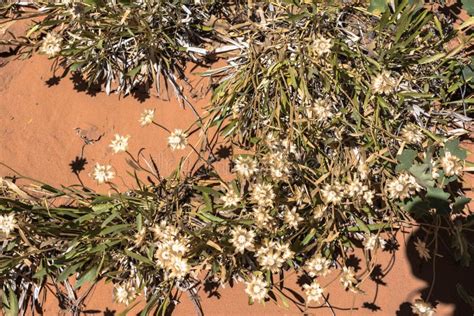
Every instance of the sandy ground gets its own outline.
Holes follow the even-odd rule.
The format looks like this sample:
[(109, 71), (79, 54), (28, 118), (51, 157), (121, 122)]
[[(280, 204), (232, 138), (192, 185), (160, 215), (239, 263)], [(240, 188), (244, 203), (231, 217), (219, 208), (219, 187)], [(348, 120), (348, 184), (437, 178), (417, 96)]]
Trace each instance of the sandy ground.
[[(88, 175), (96, 162), (113, 165), (117, 174), (115, 183), (123, 189), (133, 186), (133, 178), (126, 173), (132, 169), (126, 164), (127, 154), (114, 155), (108, 145), (115, 133), (130, 135), (130, 152), (135, 154), (142, 148), (153, 156), (163, 175), (169, 174), (176, 165), (177, 161), (189, 152), (173, 152), (166, 147), (166, 132), (156, 127), (140, 127), (138, 120), (143, 109), (156, 108), (156, 121), (170, 129), (187, 127), (196, 119), (191, 110), (181, 108), (174, 98), (169, 101), (160, 100), (152, 95), (130, 96), (123, 98), (113, 95), (108, 96), (102, 92), (86, 91), (80, 80), (73, 80), (68, 76), (56, 79), (51, 72), (51, 63), (43, 57), (37, 56), (25, 61), (11, 61), (0, 69), (0, 161), (7, 164), (21, 174), (55, 185), (72, 185), (81, 181), (86, 185), (102, 191), (108, 190), (105, 186), (97, 186)], [(364, 281), (362, 288), (365, 294), (354, 294), (342, 290), (336, 274), (332, 273), (322, 285), (335, 281), (326, 287), (332, 309), (327, 306), (307, 310), (307, 315), (410, 315), (410, 308), (408, 304), (422, 293), (427, 294), (433, 276), (431, 263), (424, 263), (414, 255), (412, 243), (408, 243), (409, 234), (398, 234), (399, 250), (392, 254), (388, 252), (380, 253), (377, 259), (382, 272)], [(201, 286), (202, 306), (206, 315), (298, 315), (303, 312), (290, 301), (288, 309), (280, 298), (279, 305), (269, 302), (264, 305), (249, 306), (241, 283), (233, 287), (219, 288), (217, 293), (206, 291)], [(432, 298), (439, 301), (438, 315), (471, 315), (468, 306), (460, 301), (456, 293), (456, 284), (461, 283), (473, 295), (474, 274), (472, 269), (462, 269), (455, 265), (450, 256), (446, 256), (436, 261), (436, 282), (432, 292)], [(112, 288), (110, 284), (100, 283), (86, 302), (87, 315), (116, 315), (126, 307), (112, 302)], [(286, 294), (297, 302), (301, 292), (297, 275), (287, 275), (285, 280)], [(175, 315), (194, 315), (194, 308), (187, 296), (182, 294), (179, 304), (174, 311)], [(60, 311), (54, 298), (50, 295), (44, 308), (44, 315), (59, 315)], [(360, 272), (365, 271), (365, 263), (358, 258), (360, 254), (355, 253), (353, 262)], [(199, 100), (192, 100), (195, 107), (201, 110), (210, 100), (206, 97)], [(205, 89), (207, 83), (196, 77), (192, 77), (192, 81)], [(12, 171), (0, 166), (0, 176), (14, 175)], [(81, 135), (97, 141), (85, 146)], [(223, 162), (220, 167), (224, 173), (228, 166)], [(71, 166), (74, 161), (76, 172), (72, 171)]]

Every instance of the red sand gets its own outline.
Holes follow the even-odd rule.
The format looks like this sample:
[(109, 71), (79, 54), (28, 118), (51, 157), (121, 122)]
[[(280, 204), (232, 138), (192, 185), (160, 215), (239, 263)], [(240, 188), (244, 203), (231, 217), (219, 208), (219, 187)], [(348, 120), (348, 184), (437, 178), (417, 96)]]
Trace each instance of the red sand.
[[(153, 156), (165, 176), (171, 171), (180, 157), (188, 152), (171, 152), (166, 146), (167, 133), (155, 127), (140, 128), (138, 120), (144, 108), (156, 108), (156, 121), (170, 128), (186, 128), (195, 120), (192, 112), (179, 106), (174, 98), (169, 102), (159, 100), (153, 96), (142, 102), (131, 96), (120, 99), (115, 95), (108, 96), (101, 92), (93, 96), (75, 90), (74, 85), (68, 77), (49, 87), (46, 82), (52, 77), (50, 62), (43, 57), (36, 57), (25, 61), (12, 61), (0, 69), (0, 116), (2, 120), (0, 127), (0, 160), (24, 175), (55, 185), (70, 185), (78, 182), (76, 175), (71, 172), (69, 164), (80, 155), (83, 141), (76, 133), (75, 128), (85, 130), (91, 138), (103, 135), (96, 143), (86, 146), (84, 155), (87, 160), (84, 171), (79, 174), (86, 186), (97, 187), (87, 175), (96, 162), (113, 164), (118, 176), (115, 182), (122, 188), (133, 186), (133, 178), (126, 174), (130, 168), (125, 162), (126, 154), (113, 155), (108, 145), (115, 133), (131, 135), (130, 150), (133, 154), (143, 147)], [(422, 263), (411, 254), (407, 255), (404, 240), (409, 235), (400, 235), (400, 250), (396, 252), (390, 271), (378, 286), (368, 278), (362, 287), (367, 293), (358, 295), (343, 291), (334, 271), (327, 280), (336, 279), (327, 289), (335, 315), (408, 315), (408, 303), (419, 297), (419, 291), (429, 288), (431, 265)], [(219, 289), (220, 298), (209, 297), (201, 290), (203, 308), (206, 315), (298, 315), (302, 313), (291, 303), (288, 309), (269, 302), (264, 305), (248, 306), (242, 283), (232, 288)], [(456, 313), (454, 304), (456, 300), (456, 283), (463, 280), (472, 296), (473, 273), (451, 264), (450, 258), (437, 260), (438, 269), (436, 286), (432, 296), (442, 301), (438, 307), (438, 315), (466, 315), (466, 306), (459, 303)], [(86, 310), (99, 312), (108, 316), (107, 311), (121, 312), (126, 307), (112, 302), (112, 286), (101, 283), (87, 300)], [(194, 307), (184, 293), (174, 315), (194, 315)], [(55, 300), (50, 294), (44, 310), (45, 315), (61, 314)], [(331, 309), (326, 307), (307, 310), (308, 315), (332, 315)], [(387, 268), (392, 257), (386, 252), (382, 252), (377, 259), (382, 265), (382, 269)], [(363, 307), (364, 302), (373, 303), (381, 308), (375, 313)], [(301, 293), (292, 275), (286, 282), (287, 286)], [(205, 99), (192, 101), (200, 110), (209, 100)], [(0, 176), (13, 175), (8, 169), (0, 167)], [(365, 270), (365, 263), (360, 261), (361, 272)], [(98, 190), (105, 190), (106, 186), (99, 186)], [(192, 77), (194, 84), (200, 79)]]

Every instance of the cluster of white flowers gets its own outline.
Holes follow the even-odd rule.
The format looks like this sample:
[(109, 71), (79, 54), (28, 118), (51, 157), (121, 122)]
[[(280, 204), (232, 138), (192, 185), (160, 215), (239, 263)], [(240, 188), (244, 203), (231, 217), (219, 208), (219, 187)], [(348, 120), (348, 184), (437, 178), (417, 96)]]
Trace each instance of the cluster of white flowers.
[(14, 213), (10, 213), (12, 214), (4, 215), (0, 215), (0, 232), (6, 236), (8, 238), (11, 233), (17, 226), (17, 224)]
[(269, 270), (272, 272), (278, 272), (285, 262), (290, 259), (293, 258), (294, 254), (290, 249), (289, 244), (285, 243), (281, 243), (276, 241), (269, 241), (267, 240), (257, 251), (255, 255), (257, 258), (257, 260), (263, 270)]
[(127, 282), (121, 285), (117, 283), (114, 287), (114, 294), (113, 292), (114, 300), (118, 303), (128, 305), (133, 301), (134, 301), (138, 294), (136, 289), (131, 282)]
[(448, 151), (446, 151), (444, 155), (440, 160), (440, 165), (443, 169), (445, 175), (449, 177), (455, 175), (459, 175), (462, 173), (463, 169), (463, 165), (461, 160), (457, 156), (453, 155)]
[(245, 282), (246, 287), (245, 291), (253, 301), (260, 302), (261, 302), (267, 297), (268, 291), (268, 286), (263, 277), (259, 276), (252, 275), (251, 279), (247, 282)]
[(249, 178), (258, 171), (257, 164), (257, 163), (252, 157), (246, 156), (238, 156), (234, 161), (235, 167), (234, 165), (234, 170), (241, 176), (245, 178)]
[(407, 143), (412, 144), (420, 144), (424, 141), (424, 136), (420, 129), (414, 124), (411, 123), (407, 125), (401, 130), (401, 135), (404, 141), (405, 140)]
[(221, 197), (222, 202), (224, 207), (236, 207), (241, 201), (242, 200), (239, 194), (232, 189), (229, 189), (226, 193), (226, 194)]
[(62, 40), (61, 36), (56, 33), (48, 33), (44, 39), (43, 38), (42, 44), (39, 50), (41, 54), (42, 53), (45, 54), (49, 57), (51, 58), (57, 56), (61, 51), (61, 46)]
[(340, 203), (343, 200), (345, 188), (340, 183), (336, 182), (333, 184), (326, 184), (322, 190), (321, 191), (321, 196), (324, 203), (329, 204), (331, 203), (336, 205)]
[(323, 205), (318, 205), (314, 207), (313, 212), (313, 218), (317, 221), (321, 219), (324, 215), (326, 210), (327, 210), (327, 206)]
[(307, 303), (309, 303), (313, 301), (317, 303), (319, 303), (319, 302), (323, 296), (324, 289), (322, 288), (318, 282), (314, 281), (310, 284), (311, 285), (305, 284), (303, 286), (304, 290), (307, 297)]
[(276, 181), (286, 179), (290, 174), (290, 165), (288, 160), (287, 153), (281, 151), (279, 152), (271, 152), (267, 154), (263, 157), (261, 162), (268, 168), (272, 179)]
[(314, 51), (318, 56), (322, 56), (331, 52), (331, 49), (333, 45), (331, 39), (325, 37), (321, 35), (318, 35), (316, 39), (314, 40), (313, 47)]
[(168, 225), (166, 221), (161, 222), (150, 229), (153, 232), (157, 248), (154, 256), (157, 262), (157, 266), (164, 269), (167, 273), (167, 277), (171, 278), (182, 279), (190, 272), (190, 267), (186, 258), (184, 257), (189, 250), (188, 241), (187, 237), (180, 236), (178, 229), (172, 225)]
[(181, 150), (183, 149), (188, 145), (187, 138), (188, 137), (186, 133), (180, 129), (175, 129), (170, 135), (168, 138), (168, 143), (169, 147), (173, 150)]
[(329, 269), (331, 265), (331, 261), (328, 259), (318, 254), (307, 261), (304, 267), (308, 274), (308, 275), (312, 277), (325, 276), (329, 273)]
[(139, 122), (142, 127), (152, 124), (155, 116), (155, 109), (145, 109), (141, 115)]
[(342, 270), (342, 275), (341, 273), (340, 281), (345, 289), (349, 289), (353, 291), (355, 291), (355, 286), (357, 282), (355, 271), (353, 267), (348, 267), (344, 266)]
[(303, 218), (298, 214), (296, 206), (295, 208), (294, 206), (291, 210), (289, 209), (286, 210), (284, 214), (284, 222), (290, 227), (296, 229), (301, 221), (303, 221)]
[(101, 165), (97, 162), (93, 170), (92, 177), (96, 180), (98, 184), (102, 184), (110, 181), (114, 178), (115, 174), (115, 173), (110, 165)]
[(313, 120), (317, 122), (324, 122), (326, 121), (333, 116), (333, 114), (331, 110), (331, 104), (328, 100), (324, 99), (318, 98), (309, 106), (305, 108), (306, 111), (306, 115), (309, 120)]
[(422, 316), (432, 316), (435, 314), (435, 310), (432, 305), (420, 299), (416, 299), (412, 305), (412, 311), (415, 315)]
[(245, 250), (248, 250), (253, 251), (254, 249), (254, 244), (255, 232), (252, 230), (248, 230), (240, 226), (236, 226), (231, 232), (232, 237), (230, 241), (235, 248), (237, 253), (241, 253), (243, 254)]
[(395, 89), (397, 83), (395, 79), (391, 77), (391, 73), (388, 71), (383, 71), (383, 72), (379, 74), (374, 78), (373, 79), (371, 87), (373, 92), (376, 94), (383, 94), (388, 95), (392, 93)]
[(112, 148), (112, 149), (115, 154), (120, 153), (118, 152), (123, 152), (127, 151), (128, 147), (128, 141), (130, 137), (129, 135), (125, 136), (120, 136), (119, 134), (115, 134), (115, 138), (112, 140), (110, 145), (108, 146)]
[(418, 184), (413, 176), (406, 173), (402, 173), (398, 178), (387, 181), (387, 190), (391, 199), (397, 199), (404, 200), (404, 199), (414, 195), (414, 194), (423, 188)]
[(275, 197), (275, 193), (274, 193), (272, 185), (267, 183), (258, 183), (253, 186), (251, 194), (251, 198), (253, 202), (262, 207), (268, 207), (273, 206), (273, 204)]
[(363, 241), (364, 248), (367, 250), (373, 251), (378, 248), (385, 249), (386, 244), (387, 242), (382, 238), (381, 237), (374, 234), (366, 234)]

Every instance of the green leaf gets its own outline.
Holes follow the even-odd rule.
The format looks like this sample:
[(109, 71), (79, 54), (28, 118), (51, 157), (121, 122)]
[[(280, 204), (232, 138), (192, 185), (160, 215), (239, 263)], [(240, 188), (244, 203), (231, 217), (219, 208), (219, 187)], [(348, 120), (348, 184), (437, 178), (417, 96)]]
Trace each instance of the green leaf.
[(388, 8), (388, 1), (386, 0), (371, 0), (370, 5), (368, 9), (371, 12), (375, 14), (380, 14), (385, 12)]
[(432, 176), (432, 175), (429, 171), (430, 165), (428, 164), (416, 164), (412, 166), (411, 166), (409, 170), (410, 172), (416, 179), (419, 184), (427, 188), (430, 187), (434, 187), (435, 183), (435, 181)]
[(105, 235), (113, 233), (115, 233), (123, 231), (129, 228), (131, 226), (128, 224), (118, 224), (120, 225), (116, 225), (108, 227), (104, 229), (100, 232), (100, 235), (104, 236)]
[(98, 266), (93, 266), (92, 268), (88, 270), (85, 274), (80, 277), (74, 285), (74, 288), (77, 289), (81, 287), (85, 282), (88, 282), (93, 283), (97, 277), (98, 271)]
[(303, 246), (309, 243), (310, 240), (315, 236), (316, 230), (315, 228), (312, 228), (308, 234), (304, 239), (302, 242), (302, 244)]
[(409, 170), (411, 166), (412, 166), (414, 161), (417, 156), (417, 152), (415, 150), (409, 149), (404, 149), (402, 153), (401, 154), (397, 156), (397, 161), (398, 159), (399, 163), (396, 167), (396, 172), (404, 171), (405, 170)]
[(439, 213), (443, 214), (447, 214), (450, 212), (449, 201), (450, 194), (446, 192), (440, 188), (428, 188), (427, 191), (426, 198), (427, 198), (429, 202), (431, 207), (436, 209)]
[(450, 140), (445, 143), (445, 147), (449, 152), (457, 157), (462, 160), (465, 160), (467, 157), (467, 151), (464, 149), (460, 147), (460, 143), (459, 139), (454, 139)]
[(463, 9), (467, 11), (471, 16), (474, 16), (474, 1), (472, 0), (461, 0), (461, 2), (463, 5)]
[(125, 250), (125, 254), (130, 257), (147, 264), (153, 265), (153, 261), (152, 261), (148, 258), (133, 252), (126, 249)]
[(459, 196), (461, 197), (456, 197), (454, 202), (452, 206), (452, 208), (454, 212), (458, 212), (462, 211), (467, 204), (470, 203), (471, 200), (472, 199), (464, 196)]
[(419, 196), (415, 196), (415, 197), (402, 204), (402, 208), (409, 212), (410, 213), (414, 214), (415, 217), (421, 217), (426, 214), (429, 210), (430, 208), (430, 204), (426, 201), (425, 201)]

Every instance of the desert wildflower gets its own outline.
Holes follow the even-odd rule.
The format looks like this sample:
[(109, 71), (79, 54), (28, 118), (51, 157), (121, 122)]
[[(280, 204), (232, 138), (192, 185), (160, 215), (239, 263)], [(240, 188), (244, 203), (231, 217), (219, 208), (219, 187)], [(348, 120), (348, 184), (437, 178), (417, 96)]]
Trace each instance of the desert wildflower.
[(169, 147), (173, 150), (181, 150), (185, 148), (188, 142), (187, 141), (187, 134), (180, 129), (175, 129), (170, 135), (168, 138), (168, 143)]
[(313, 217), (315, 220), (319, 220), (323, 217), (325, 212), (327, 208), (326, 206), (322, 205), (317, 205), (313, 210)]
[(108, 146), (111, 147), (114, 153), (124, 152), (127, 151), (128, 147), (128, 141), (130, 137), (129, 135), (125, 136), (120, 136), (119, 134), (115, 134), (115, 139), (112, 140), (110, 145)]
[(463, 167), (461, 161), (457, 156), (453, 155), (448, 151), (446, 151), (444, 155), (440, 160), (440, 164), (444, 171), (445, 175), (449, 177), (455, 175), (460, 175), (463, 169)]
[(332, 117), (331, 106), (330, 102), (329, 101), (324, 99), (319, 98), (315, 100), (314, 100), (313, 104), (310, 106), (306, 108), (306, 114), (308, 118), (309, 119), (314, 120), (318, 122), (322, 122)]
[(290, 227), (296, 229), (301, 221), (303, 221), (303, 219), (297, 212), (296, 206), (295, 208), (294, 206), (291, 210), (287, 209), (284, 215), (284, 222)]
[(189, 273), (190, 269), (190, 267), (187, 261), (187, 259), (177, 256), (173, 256), (170, 261), (171, 261), (169, 266), (168, 264), (168, 268), (170, 272), (169, 275), (170, 278), (182, 279), (183, 278)]
[(333, 203), (334, 204), (339, 204), (342, 200), (344, 193), (343, 188), (337, 183), (333, 184), (326, 184), (322, 190), (321, 191), (321, 196), (324, 202), (327, 204)]
[(385, 249), (386, 243), (386, 241), (382, 238), (374, 234), (367, 234), (364, 239), (363, 244), (365, 249), (368, 250), (372, 251), (380, 247), (381, 249)]
[(221, 197), (222, 202), (224, 207), (236, 207), (241, 200), (241, 198), (238, 193), (231, 189), (232, 190), (228, 190), (225, 195)]
[(128, 283), (121, 285), (115, 285), (114, 290), (114, 300), (119, 303), (122, 304), (129, 305), (137, 296), (137, 292), (134, 286), (133, 287), (129, 281)]
[(377, 94), (383, 94), (387, 95), (392, 93), (395, 89), (396, 85), (396, 81), (395, 79), (391, 77), (391, 73), (388, 71), (383, 71), (383, 72), (379, 74), (374, 78), (373, 79), (371, 87), (374, 93)]
[(355, 277), (355, 271), (353, 267), (348, 267), (344, 266), (342, 272), (342, 276), (341, 274), (340, 280), (342, 284), (345, 289), (353, 289), (355, 284), (357, 283), (357, 279)]
[(391, 199), (398, 199), (402, 200), (413, 195), (422, 188), (416, 181), (414, 177), (408, 174), (404, 173), (399, 176), (398, 178), (387, 181), (387, 190)]
[(415, 315), (422, 316), (432, 316), (436, 313), (432, 305), (420, 299), (416, 299), (412, 305), (412, 311)]
[(264, 280), (263, 277), (258, 277), (254, 275), (252, 275), (251, 280), (247, 282), (245, 282), (246, 286), (245, 291), (253, 301), (261, 302), (265, 299), (268, 293), (268, 289), (267, 284)]
[(255, 222), (256, 226), (259, 228), (268, 228), (268, 225), (272, 217), (271, 217), (267, 208), (259, 206), (260, 207), (253, 208), (253, 215)]
[(259, 264), (265, 270), (269, 270), (272, 272), (278, 272), (279, 270), (285, 262), (293, 257), (294, 253), (290, 249), (288, 244), (284, 244), (274, 241), (266, 241), (258, 250), (255, 255)]
[(234, 170), (240, 175), (245, 178), (249, 178), (258, 171), (257, 164), (257, 162), (252, 158), (248, 156), (239, 156), (239, 157), (235, 159), (234, 164), (235, 162)]
[(98, 184), (102, 184), (110, 181), (114, 178), (115, 174), (110, 165), (101, 165), (98, 162), (94, 168), (92, 176), (96, 180)]
[(322, 295), (324, 291), (323, 289), (318, 282), (314, 281), (309, 285), (304, 283), (303, 287), (307, 298), (307, 303), (313, 301), (317, 303), (319, 303), (319, 302), (323, 296), (324, 295)]
[(421, 259), (427, 260), (431, 259), (431, 257), (429, 249), (427, 247), (426, 243), (418, 238), (417, 239), (414, 243), (416, 252)]
[(145, 109), (142, 113), (140, 118), (139, 121), (140, 125), (143, 127), (149, 125), (153, 122), (155, 115), (155, 109)]
[(366, 202), (368, 205), (372, 206), (373, 204), (373, 200), (375, 196), (375, 192), (372, 190), (368, 190), (370, 191), (365, 191), (363, 194), (363, 198)]
[(10, 213), (12, 214), (4, 215), (0, 215), (0, 230), (7, 238), (11, 233), (15, 228), (16, 228), (17, 224), (14, 213)]
[(271, 184), (266, 184), (260, 183), (254, 185), (252, 191), (251, 196), (252, 200), (260, 206), (272, 206), (275, 195)]
[(255, 232), (252, 230), (248, 230), (240, 226), (235, 227), (231, 232), (232, 237), (230, 241), (235, 248), (237, 253), (238, 252), (243, 254), (246, 249), (249, 250), (253, 250), (254, 248), (254, 244)]
[(313, 48), (315, 53), (319, 56), (322, 56), (331, 52), (331, 49), (333, 45), (331, 39), (323, 37), (322, 35), (319, 35), (315, 40), (313, 44)]
[(47, 55), (49, 58), (54, 57), (57, 55), (61, 52), (61, 48), (62, 38), (58, 34), (53, 32), (54, 33), (48, 33), (44, 39), (43, 38), (42, 44), (40, 48), (40, 52)]
[(135, 237), (134, 242), (135, 246), (140, 247), (143, 243), (145, 241), (146, 233), (146, 228), (144, 227), (142, 227), (141, 230), (136, 233), (135, 232), (134, 239)]
[(412, 144), (419, 144), (423, 142), (424, 136), (423, 134), (417, 126), (411, 123), (404, 127), (401, 131), (401, 135), (402, 137), (407, 143)]
[(362, 184), (362, 183), (358, 178), (354, 178), (353, 180), (349, 182), (346, 186), (346, 194), (350, 197), (356, 197), (363, 194), (364, 192), (368, 190), (368, 188), (367, 186)]
[(332, 262), (328, 259), (319, 255), (317, 255), (312, 258), (306, 262), (305, 266), (305, 270), (307, 271), (309, 276), (314, 277), (320, 276), (324, 276), (328, 274), (331, 263)]

